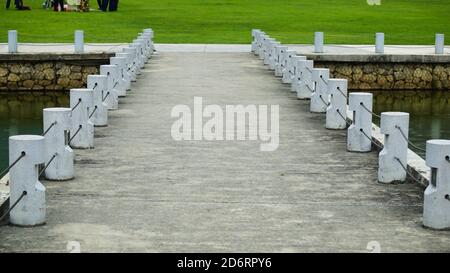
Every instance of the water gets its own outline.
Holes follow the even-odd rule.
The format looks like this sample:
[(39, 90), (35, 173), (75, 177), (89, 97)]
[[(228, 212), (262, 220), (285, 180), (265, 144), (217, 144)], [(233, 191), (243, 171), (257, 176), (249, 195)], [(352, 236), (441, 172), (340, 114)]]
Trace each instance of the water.
[[(410, 140), (418, 146), (425, 149), (425, 140), (439, 138), (450, 139), (450, 92), (412, 91), (378, 91), (373, 93), (374, 97), (373, 111), (378, 114), (385, 111), (402, 111), (410, 113)], [(0, 171), (5, 169), (8, 165), (8, 137), (12, 135), (23, 134), (42, 134), (42, 109), (48, 107), (56, 107), (60, 106), (67, 107), (69, 104), (69, 98), (67, 93), (59, 92), (20, 92), (0, 92)], [(424, 153), (411, 147), (414, 150), (424, 158)], [(374, 122), (379, 125), (379, 120), (374, 117)]]
[[(387, 111), (400, 111), (410, 113), (410, 119), (409, 138), (418, 147), (425, 149), (425, 144), (426, 140), (439, 138), (450, 139), (450, 92), (414, 91), (379, 91), (373, 92), (374, 98), (373, 111), (378, 114)], [(424, 158), (426, 153), (410, 146), (411, 149)], [(379, 124), (379, 120), (374, 117), (374, 123)]]
[(47, 107), (68, 106), (69, 104), (69, 98), (67, 93), (63, 92), (25, 92), (16, 91), (12, 92), (0, 92), (0, 172), (7, 168), (9, 160), (8, 157), (8, 139), (10, 135), (27, 134), (42, 134), (42, 110)]

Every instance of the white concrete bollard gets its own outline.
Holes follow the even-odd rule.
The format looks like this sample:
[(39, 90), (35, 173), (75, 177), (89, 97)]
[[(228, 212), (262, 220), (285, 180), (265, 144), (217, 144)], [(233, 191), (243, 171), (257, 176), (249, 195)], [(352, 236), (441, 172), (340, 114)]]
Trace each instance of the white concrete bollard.
[(282, 64), (284, 61), (284, 57), (285, 53), (288, 49), (288, 47), (286, 46), (277, 46), (277, 52), (275, 68), (275, 76), (277, 77), (281, 77), (282, 75), (282, 71), (283, 67)]
[(128, 53), (116, 53), (115, 56), (121, 58), (125, 58), (126, 60), (126, 66), (124, 72), (124, 79), (126, 82), (126, 89), (127, 91), (131, 90), (132, 72), (132, 54)]
[(435, 39), (435, 54), (444, 54), (444, 34), (436, 34)]
[(260, 37), (260, 48), (258, 56), (259, 59), (262, 60), (264, 59), (265, 52), (264, 49), (265, 49), (264, 47), (266, 42), (269, 37), (268, 35), (264, 34), (263, 33)]
[(130, 44), (129, 47), (135, 49), (134, 55), (135, 53), (134, 60), (134, 71), (136, 75), (140, 75), (141, 73), (141, 66), (140, 53), (140, 49), (138, 44)]
[(45, 140), (45, 177), (49, 180), (55, 180), (60, 181), (72, 179), (74, 176), (74, 155), (73, 151), (69, 145), (70, 132), (71, 130), (72, 109), (68, 108), (45, 108), (43, 111), (43, 121)]
[(251, 50), (251, 52), (256, 53), (257, 43), (257, 37), (256, 37), (258, 32), (260, 32), (260, 30), (258, 29), (252, 29), (251, 33), (252, 37)]
[(262, 39), (263, 35), (265, 35), (266, 34), (262, 31), (260, 31), (255, 34), (257, 34), (256, 37), (256, 44), (255, 55), (259, 56), (261, 54), (262, 46)]
[(108, 107), (108, 110), (116, 110), (119, 108), (118, 103), (118, 92), (116, 88), (118, 84), (118, 75), (119, 71), (117, 66), (115, 65), (101, 65), (100, 68), (100, 74), (103, 75), (107, 76), (107, 85), (106, 87), (107, 93), (105, 96), (105, 101)]
[(382, 183), (390, 183), (396, 181), (405, 181), (407, 174), (405, 168), (407, 168), (407, 160), (408, 142), (404, 137), (408, 138), (409, 124), (409, 114), (402, 112), (381, 112), (380, 127), (380, 132), (385, 135), (384, 140), (384, 146), (379, 155), (378, 181)]
[(269, 65), (270, 61), (270, 59), (272, 51), (272, 46), (275, 41), (276, 43), (275, 39), (271, 38), (268, 38), (264, 47), (264, 57), (263, 64), (265, 65)]
[(74, 34), (74, 49), (75, 53), (84, 53), (84, 32), (81, 30), (76, 30)]
[(329, 73), (329, 69), (325, 68), (316, 68), (312, 70), (312, 79), (315, 85), (314, 92), (311, 94), (310, 111), (314, 113), (325, 113), (327, 109), (329, 102), (328, 85)]
[(300, 60), (299, 63), (300, 76), (299, 79), (297, 91), (297, 98), (300, 99), (310, 99), (312, 94), (314, 91), (314, 83), (312, 79), (312, 72), (314, 64), (315, 63), (311, 60)]
[(108, 106), (104, 100), (107, 95), (107, 83), (108, 77), (105, 75), (88, 75), (87, 80), (87, 88), (93, 90), (93, 108), (90, 113), (90, 119), (95, 126), (99, 127), (108, 125)]
[(426, 189), (424, 195), (423, 222), (424, 226), (435, 229), (446, 229), (450, 228), (450, 161), (450, 140), (435, 139), (426, 141), (426, 163), (431, 169), (431, 179), (430, 183)]
[(127, 58), (115, 57), (111, 57), (110, 60), (110, 64), (113, 65), (117, 65), (119, 71), (118, 74), (118, 83), (116, 87), (117, 92), (119, 97), (125, 97), (126, 95), (127, 86), (128, 84), (126, 79), (125, 78), (125, 71), (127, 70), (126, 59)]
[(43, 136), (29, 135), (18, 135), (9, 137), (9, 160), (10, 166), (15, 162), (14, 166), (10, 168), (9, 173), (10, 195), (10, 207), (17, 202), (17, 204), (10, 212), (10, 223), (19, 226), (33, 226), (45, 224), (46, 216), (46, 211), (45, 188), (39, 180), (39, 170), (38, 165), (43, 164), (45, 160), (44, 154), (45, 144)]
[(124, 48), (123, 51), (123, 53), (131, 54), (131, 56), (129, 62), (129, 70), (132, 82), (135, 82), (137, 78), (136, 63), (136, 55), (137, 49), (135, 48)]
[(375, 53), (383, 54), (384, 52), (384, 33), (376, 33), (376, 38)]
[[(347, 150), (354, 152), (370, 152), (372, 144), (372, 114), (369, 111), (373, 111), (372, 110), (372, 105), (373, 95), (370, 93), (349, 93), (349, 110), (353, 112), (353, 123), (349, 126), (347, 136)], [(369, 110), (368, 112), (364, 107), (365, 107)]]
[(324, 33), (322, 32), (315, 32), (314, 35), (314, 53), (323, 53), (324, 35)]
[(17, 53), (18, 51), (18, 35), (17, 30), (9, 30), (8, 33), (8, 53)]
[(276, 41), (274, 41), (271, 43), (270, 52), (269, 64), (269, 69), (271, 70), (275, 70), (276, 65), (278, 56), (277, 55), (277, 46), (280, 46), (280, 42)]
[(142, 74), (141, 73), (141, 69), (144, 68), (145, 64), (145, 60), (142, 43), (135, 40), (130, 45), (130, 47), (136, 47), (137, 49), (137, 57), (138, 75)]
[(146, 28), (148, 29), (144, 29), (144, 33), (145, 33), (149, 35), (150, 45), (150, 57), (153, 54), (155, 50), (153, 41), (154, 35), (154, 31), (150, 28)]
[(74, 148), (85, 149), (94, 148), (94, 124), (90, 121), (89, 116), (93, 109), (93, 89), (70, 89), (70, 107), (72, 110), (72, 124), (70, 136), (70, 146)]
[(146, 39), (140, 38), (133, 40), (133, 43), (135, 43), (139, 44), (140, 48), (140, 57), (139, 55), (141, 62), (141, 69), (143, 69), (147, 60), (147, 44), (145, 40)]
[(328, 79), (328, 94), (330, 94), (330, 104), (326, 111), (326, 129), (347, 129), (347, 120), (346, 122), (347, 114), (347, 79)]
[(293, 59), (295, 55), (296, 57), (296, 51), (292, 50), (287, 50), (285, 53), (283, 68), (282, 73), (282, 83), (290, 84), (292, 81), (292, 77), (291, 68), (293, 64)]
[(291, 65), (289, 69), (290, 77), (291, 77), (290, 81), (291, 85), (291, 91), (293, 92), (297, 92), (298, 86), (301, 76), (300, 70), (300, 66), (299, 61), (301, 61), (306, 60), (306, 56), (297, 56), (297, 55), (292, 58), (292, 60)]

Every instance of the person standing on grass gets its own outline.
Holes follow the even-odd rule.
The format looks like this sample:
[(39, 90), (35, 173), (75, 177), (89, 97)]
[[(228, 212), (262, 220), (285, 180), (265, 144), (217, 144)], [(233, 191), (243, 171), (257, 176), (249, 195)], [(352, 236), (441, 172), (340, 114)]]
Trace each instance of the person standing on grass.
[(54, 11), (58, 11), (58, 6), (60, 6), (60, 11), (64, 11), (65, 10), (64, 7), (64, 0), (54, 0), (53, 3), (53, 5)]
[(102, 11), (106, 12), (109, 4), (109, 0), (102, 0), (102, 4), (101, 9)]

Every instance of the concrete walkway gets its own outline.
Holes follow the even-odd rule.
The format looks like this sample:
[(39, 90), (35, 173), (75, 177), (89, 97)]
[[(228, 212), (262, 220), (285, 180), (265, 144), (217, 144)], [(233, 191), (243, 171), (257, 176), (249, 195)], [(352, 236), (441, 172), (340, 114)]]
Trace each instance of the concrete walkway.
[[(66, 182), (44, 182), (47, 188), (48, 216), (46, 225), (34, 228), (0, 227), (0, 251), (66, 251), (67, 241), (78, 241), (83, 252), (132, 252), (139, 251), (162, 252), (331, 252), (367, 252), (368, 243), (381, 246), (381, 251), (423, 252), (450, 251), (450, 231), (438, 232), (421, 227), (422, 201), (422, 190), (414, 184), (384, 185), (376, 183), (377, 153), (346, 153), (346, 132), (324, 129), (324, 115), (310, 113), (308, 102), (299, 100), (254, 57), (248, 53), (195, 53), (161, 52), (153, 58), (128, 96), (121, 100), (120, 110), (110, 113), (110, 127), (96, 129), (96, 149), (76, 151), (76, 179)], [(280, 146), (275, 152), (260, 152), (258, 141), (193, 141), (177, 142), (172, 140), (170, 132), (174, 119), (169, 116), (173, 106), (180, 104), (193, 105), (193, 96), (202, 96), (204, 104), (280, 104)]]
[[(158, 51), (163, 52), (249, 52), (250, 48), (250, 44), (156, 44)], [(42, 53), (50, 53), (61, 54), (74, 52), (74, 45), (69, 43), (19, 43), (19, 52), (27, 54)], [(374, 53), (374, 45), (324, 45), (324, 54), (317, 54), (320, 55), (379, 55)], [(434, 45), (385, 45), (385, 55), (434, 55)], [(85, 53), (100, 53), (104, 52), (108, 53), (121, 51), (128, 44), (115, 43), (111, 44), (91, 43), (85, 43)], [(314, 49), (313, 45), (299, 44), (287, 44), (289, 48), (295, 50), (300, 54), (313, 54)], [(9, 46), (5, 43), (0, 43), (0, 54), (7, 54)], [(446, 56), (450, 54), (450, 46), (446, 46), (444, 51)]]

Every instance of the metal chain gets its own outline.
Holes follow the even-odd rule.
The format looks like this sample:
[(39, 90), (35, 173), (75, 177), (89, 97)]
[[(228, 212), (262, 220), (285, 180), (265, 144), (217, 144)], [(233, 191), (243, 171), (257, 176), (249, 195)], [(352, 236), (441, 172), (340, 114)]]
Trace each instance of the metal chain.
[(314, 90), (307, 84), (305, 84), (311, 93), (314, 93)]
[(90, 119), (94, 114), (98, 107), (99, 106), (95, 105), (94, 109), (90, 115), (89, 116)]
[(407, 174), (408, 175), (416, 182), (419, 183), (421, 182), (417, 180), (408, 170), (406, 166), (404, 166), (404, 165), (398, 157), (394, 157), (395, 160), (397, 161)]
[(325, 85), (328, 85), (328, 82), (324, 79), (322, 75), (320, 75), (320, 79), (324, 82)]
[(339, 86), (338, 85), (337, 89), (342, 95), (343, 96), (346, 98), (347, 98), (347, 95), (341, 90)]
[(20, 156), (8, 167), (3, 171), (1, 172), (0, 177), (0, 178), (2, 177), (15, 165), (26, 155), (25, 151), (22, 151)]
[(382, 147), (375, 142), (374, 142), (372, 138), (367, 135), (362, 128), (360, 128), (360, 132), (367, 138), (372, 142), (370, 143), (372, 143), (380, 149), (383, 149), (383, 147)]
[(83, 99), (79, 98), (77, 104), (72, 108), (72, 112), (73, 111), (78, 107), (82, 100)]
[(91, 89), (95, 90), (95, 89), (98, 85), (98, 83), (95, 83), (93, 88)]
[(21, 195), (8, 210), (7, 210), (5, 214), (0, 217), (0, 222), (2, 222), (6, 216), (10, 214), (10, 213), (15, 207), (23, 198), (23, 197), (27, 195), (27, 192), (25, 191), (23, 191)]
[(108, 91), (106, 95), (103, 99), (102, 97), (102, 102), (104, 102), (109, 95), (111, 93), (109, 92)]
[(307, 66), (304, 67), (310, 72), (312, 72), (312, 69), (311, 69)]
[(119, 82), (118, 80), (114, 85), (113, 88), (115, 88)]
[(323, 103), (327, 106), (331, 105), (329, 104), (331, 103), (327, 103), (323, 98), (322, 95), (319, 95), (319, 97)]
[(47, 168), (52, 162), (58, 154), (56, 152), (49, 161), (44, 167), (39, 174), (39, 177), (44, 173)]
[(79, 125), (79, 127), (77, 131), (75, 133), (70, 139), (69, 142), (69, 146), (71, 142), (76, 136), (82, 128), (82, 125)]
[(370, 110), (365, 106), (363, 102), (360, 103), (360, 104), (366, 111), (375, 116), (379, 118), (381, 118), (381, 116), (376, 114)]
[(343, 113), (340, 113), (339, 109), (336, 109), (337, 112), (341, 118), (345, 121), (347, 125), (351, 125), (352, 123), (347, 120), (342, 114)]
[(396, 127), (400, 132), (403, 138), (414, 148), (423, 152), (426, 152), (426, 150), (417, 146), (410, 141), (406, 136), (402, 130), (398, 125), (395, 125), (395, 129)]
[(50, 130), (53, 126), (57, 124), (57, 121), (54, 121), (44, 132), (42, 135), (43, 136), (45, 136)]

